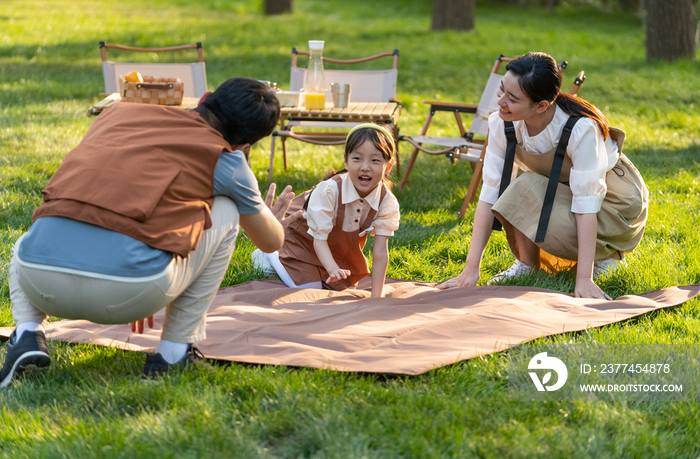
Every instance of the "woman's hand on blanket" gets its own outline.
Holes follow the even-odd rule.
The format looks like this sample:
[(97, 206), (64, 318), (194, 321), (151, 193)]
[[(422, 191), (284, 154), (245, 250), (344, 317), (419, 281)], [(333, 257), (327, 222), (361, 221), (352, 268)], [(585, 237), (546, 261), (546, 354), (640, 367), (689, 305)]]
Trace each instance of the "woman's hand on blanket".
[(468, 272), (466, 267), (459, 276), (448, 280), (442, 283), (435, 286), (435, 288), (443, 290), (446, 289), (458, 287), (468, 287), (475, 286), (479, 279), (479, 273), (478, 269), (475, 273)]
[(582, 279), (577, 279), (575, 289), (575, 298), (585, 298), (600, 299), (611, 300), (611, 297), (607, 294), (595, 284), (591, 278), (586, 278)]
[(333, 271), (329, 273), (329, 277), (326, 281), (326, 283), (334, 282), (343, 279), (347, 279), (350, 274), (351, 274), (350, 270), (342, 269), (338, 268), (337, 270), (333, 270)]
[(271, 183), (266, 196), (265, 202), (268, 207), (281, 224), (285, 228), (294, 221), (301, 217), (303, 210), (299, 210), (290, 215), (285, 217), (285, 215), (295, 196), (290, 185), (286, 186), (283, 191), (275, 202), (276, 184)]
[(139, 334), (143, 334), (145, 327), (146, 320), (150, 329), (154, 328), (154, 319), (153, 314), (146, 319), (142, 319), (135, 322), (131, 322), (130, 324), (132, 332), (138, 331)]

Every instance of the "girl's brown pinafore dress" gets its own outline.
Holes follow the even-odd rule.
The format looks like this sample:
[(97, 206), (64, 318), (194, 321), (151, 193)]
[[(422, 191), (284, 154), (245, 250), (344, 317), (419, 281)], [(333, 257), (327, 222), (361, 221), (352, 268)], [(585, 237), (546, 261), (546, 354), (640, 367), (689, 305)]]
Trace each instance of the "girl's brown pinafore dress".
[[(288, 226), (285, 231), (285, 242), (279, 253), (280, 261), (287, 271), (294, 282), (298, 285), (317, 281), (321, 281), (326, 289), (341, 290), (356, 286), (359, 281), (370, 273), (367, 261), (362, 251), (367, 239), (367, 233), (360, 236), (366, 229), (370, 227), (378, 211), (370, 209), (364, 221), (360, 223), (359, 231), (353, 232), (345, 232), (342, 228), (345, 215), (345, 206), (342, 202), (342, 178), (337, 175), (330, 178), (338, 184), (338, 194), (336, 223), (328, 238), (328, 245), (338, 266), (342, 269), (350, 270), (351, 274), (348, 278), (326, 284), (329, 274), (319, 260), (313, 246), (314, 239), (308, 232), (308, 224), (304, 217), (300, 218)], [(304, 193), (294, 199), (287, 213), (290, 214), (302, 208), (306, 199), (313, 190)], [(384, 184), (380, 182), (381, 189), (380, 203), (384, 200), (387, 191)]]

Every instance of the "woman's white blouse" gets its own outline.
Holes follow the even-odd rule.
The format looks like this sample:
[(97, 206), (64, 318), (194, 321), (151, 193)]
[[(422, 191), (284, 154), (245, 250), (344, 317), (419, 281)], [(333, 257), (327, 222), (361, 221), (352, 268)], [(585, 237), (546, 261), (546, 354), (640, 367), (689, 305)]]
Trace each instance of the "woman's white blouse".
[[(577, 122), (572, 131), (566, 153), (571, 159), (573, 164), (570, 174), (569, 184), (573, 195), (571, 213), (595, 213), (599, 212), (607, 190), (605, 174), (614, 167), (619, 157), (617, 143), (609, 136), (604, 140), (596, 123), (585, 116)], [(489, 139), (484, 160), (483, 175), (483, 184), (479, 199), (493, 205), (498, 198), (507, 142), (504, 131), (504, 122), (499, 116), (497, 111), (489, 116)], [(517, 144), (528, 153), (537, 155), (546, 153), (557, 146), (565, 125), (569, 117), (558, 105), (553, 119), (543, 131), (530, 138), (524, 121), (514, 121)]]
[[(366, 217), (371, 209), (377, 210), (371, 233), (376, 236), (393, 236), (399, 225), (400, 216), (398, 200), (388, 189), (383, 201), (379, 202), (381, 195), (381, 186), (376, 187), (365, 199), (360, 197), (347, 174), (342, 174), (342, 203), (345, 207), (345, 215), (342, 230), (348, 232), (359, 231), (360, 224)], [(327, 240), (336, 222), (339, 189), (335, 180), (331, 179), (319, 183), (309, 198), (307, 209), (304, 213), (309, 228), (308, 232), (314, 239)]]

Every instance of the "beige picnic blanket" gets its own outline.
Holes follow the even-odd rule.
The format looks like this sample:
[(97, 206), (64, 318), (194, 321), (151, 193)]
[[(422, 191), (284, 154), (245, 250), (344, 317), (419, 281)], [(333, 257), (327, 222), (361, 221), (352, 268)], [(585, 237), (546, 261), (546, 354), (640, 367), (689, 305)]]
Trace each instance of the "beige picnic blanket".
[[(221, 289), (209, 311), (207, 322), (207, 339), (197, 344), (206, 357), (230, 361), (332, 369), (339, 371), (416, 375), (444, 365), (503, 350), (538, 337), (582, 330), (625, 320), (656, 309), (678, 305), (700, 293), (700, 284), (666, 288), (638, 295), (627, 295), (612, 301), (577, 299), (563, 293), (530, 287), (484, 286), (438, 291), (428, 284), (409, 282), (389, 283), (385, 299), (373, 299), (367, 290), (335, 291), (285, 288), (279, 280), (263, 279)], [(127, 325), (99, 325), (84, 321), (64, 320), (52, 323), (48, 327), (48, 339), (117, 347), (137, 351), (153, 351), (158, 343), (163, 315), (162, 310), (155, 318), (155, 328), (141, 335), (133, 333)], [(9, 336), (12, 328), (4, 328), (0, 333)]]

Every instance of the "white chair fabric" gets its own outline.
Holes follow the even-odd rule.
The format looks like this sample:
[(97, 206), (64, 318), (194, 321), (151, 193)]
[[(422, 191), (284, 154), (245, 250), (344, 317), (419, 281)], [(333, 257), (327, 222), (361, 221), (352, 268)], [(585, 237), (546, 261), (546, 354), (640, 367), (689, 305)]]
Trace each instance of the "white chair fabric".
[[(498, 109), (497, 100), (498, 102), (497, 92), (503, 77), (501, 74), (491, 73), (478, 105), (476, 113), (472, 118), (468, 132), (484, 136), (488, 136), (488, 119), (489, 115)], [(469, 147), (469, 151), (460, 158), (473, 162), (478, 161), (480, 156), (480, 150), (484, 147), (480, 144), (469, 142), (464, 137), (439, 137), (414, 135), (410, 138), (421, 144), (427, 144), (440, 146), (446, 148), (465, 148)]]
[(491, 73), (478, 105), (477, 111), (470, 125), (469, 132), (485, 136), (488, 134), (488, 118), (492, 112), (499, 110), (497, 93), (504, 75), (495, 73)]
[(180, 78), (184, 85), (184, 97), (189, 97), (200, 98), (207, 90), (205, 64), (204, 62), (189, 63), (125, 63), (121, 62), (103, 61), (103, 75), (105, 86), (105, 93), (119, 93), (120, 91), (118, 78), (127, 74), (133, 70), (137, 71), (143, 75), (158, 77), (173, 77)]

